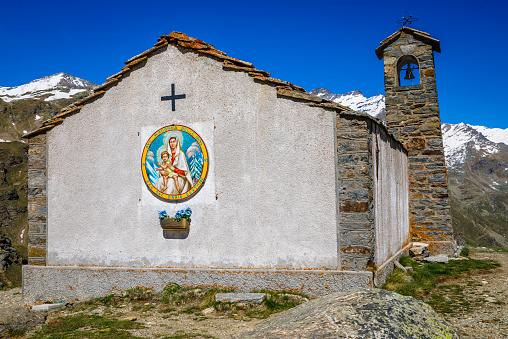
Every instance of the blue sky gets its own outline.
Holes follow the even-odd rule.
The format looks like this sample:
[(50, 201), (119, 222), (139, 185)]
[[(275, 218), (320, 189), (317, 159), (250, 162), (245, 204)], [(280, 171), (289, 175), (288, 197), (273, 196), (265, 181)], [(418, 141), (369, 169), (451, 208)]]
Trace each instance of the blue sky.
[(44, 76), (60, 72), (65, 72), (99, 84), (104, 82), (107, 77), (119, 71), (127, 59), (152, 47), (159, 37), (174, 31), (180, 31), (209, 43), (233, 57), (252, 62), (256, 68), (270, 72), (273, 77), (289, 81), (310, 91), (315, 88), (326, 87), (333, 93), (343, 93), (359, 89), (368, 97), (384, 93), (383, 64), (375, 55), (374, 51), (381, 41), (401, 27), (396, 22), (407, 11), (419, 20), (409, 27), (427, 32), (440, 41), (442, 53), (435, 53), (438, 93), (442, 121), (450, 123), (462, 122), (490, 127), (508, 128), (508, 109), (506, 105), (508, 69), (502, 62), (508, 51), (508, 29), (505, 23), (508, 3), (490, 0), (479, 1), (431, 0), (423, 2), (405, 1), (252, 1), (102, 1), (50, 1), (44, 2), (29, 0), (20, 2), (10, 0), (2, 6), (2, 18), (0, 22), (0, 40), (3, 48), (0, 54), (0, 86), (16, 86)]

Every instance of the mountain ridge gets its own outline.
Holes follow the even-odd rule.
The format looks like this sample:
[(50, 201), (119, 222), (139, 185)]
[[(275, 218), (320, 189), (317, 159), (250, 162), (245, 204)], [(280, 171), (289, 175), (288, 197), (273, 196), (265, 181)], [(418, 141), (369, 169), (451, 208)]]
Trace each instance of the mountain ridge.
[(81, 92), (91, 89), (96, 86), (96, 85), (88, 81), (63, 72), (62, 72), (36, 79), (26, 84), (13, 87), (0, 87), (0, 99), (6, 102), (10, 102), (25, 99), (42, 99), (45, 101), (49, 101), (61, 99), (68, 99)]

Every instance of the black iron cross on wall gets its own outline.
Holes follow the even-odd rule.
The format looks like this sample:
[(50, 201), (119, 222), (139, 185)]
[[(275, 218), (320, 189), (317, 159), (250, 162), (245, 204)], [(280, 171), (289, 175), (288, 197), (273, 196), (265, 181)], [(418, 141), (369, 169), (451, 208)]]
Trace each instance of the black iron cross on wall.
[(170, 100), (172, 101), (172, 111), (175, 111), (175, 100), (178, 99), (182, 99), (186, 97), (186, 95), (185, 94), (175, 95), (175, 85), (173, 84), (171, 84), (171, 95), (169, 96), (163, 96), (161, 97), (161, 101)]

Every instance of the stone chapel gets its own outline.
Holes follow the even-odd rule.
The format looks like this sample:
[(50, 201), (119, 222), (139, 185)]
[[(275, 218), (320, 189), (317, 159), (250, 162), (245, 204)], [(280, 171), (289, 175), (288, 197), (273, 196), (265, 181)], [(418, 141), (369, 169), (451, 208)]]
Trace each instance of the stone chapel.
[[(280, 80), (246, 62), (231, 57), (200, 40), (175, 32), (160, 38), (154, 47), (128, 60), (125, 66), (87, 97), (67, 107), (24, 137), (29, 141), (29, 264), (23, 268), (23, 297), (27, 305), (54, 299), (78, 300), (106, 295), (139, 286), (160, 290), (171, 281), (184, 286), (213, 286), (245, 290), (263, 289), (300, 291), (314, 297), (351, 288), (380, 286), (395, 261), (415, 241), (429, 241), (433, 253), (451, 253), (453, 244), (433, 58), (433, 51), (440, 52), (439, 41), (420, 31), (404, 27), (382, 42), (375, 54), (384, 61), (387, 123), (307, 93), (302, 87)], [(405, 85), (399, 76), (412, 73), (420, 83)], [(181, 210), (192, 210), (191, 219), (177, 218)]]

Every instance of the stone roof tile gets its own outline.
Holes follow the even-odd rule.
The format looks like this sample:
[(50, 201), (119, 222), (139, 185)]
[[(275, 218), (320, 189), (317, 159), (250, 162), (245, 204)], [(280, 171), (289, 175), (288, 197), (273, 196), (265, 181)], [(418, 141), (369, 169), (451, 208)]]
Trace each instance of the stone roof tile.
[(244, 61), (227, 56), (224, 52), (217, 50), (214, 46), (180, 32), (172, 32), (171, 34), (161, 36), (153, 47), (146, 51), (127, 60), (121, 71), (107, 78), (106, 82), (94, 88), (90, 95), (64, 108), (54, 117), (43, 122), (41, 127), (24, 135), (23, 138), (30, 138), (42, 133), (44, 133), (63, 122), (65, 118), (80, 111), (83, 106), (89, 102), (102, 96), (112, 85), (121, 80), (124, 75), (132, 71), (134, 67), (142, 66), (141, 64), (159, 50), (170, 44), (199, 53), (204, 54), (222, 61), (224, 70), (229, 70), (245, 72), (255, 80), (276, 87), (278, 96), (284, 97), (306, 102), (311, 106), (332, 109), (342, 114), (360, 116), (374, 121), (382, 125), (380, 121), (365, 113), (356, 112), (347, 107), (340, 105), (336, 103), (310, 94), (303, 88), (286, 81), (272, 78), (269, 73), (255, 68), (252, 63)]
[(388, 47), (392, 43), (399, 38), (402, 33), (407, 33), (412, 35), (423, 42), (428, 44), (432, 46), (433, 50), (440, 53), (441, 52), (439, 40), (432, 38), (429, 33), (421, 31), (408, 27), (403, 27), (382, 41), (380, 43), (380, 47), (376, 48), (375, 52), (377, 56), (380, 61), (383, 57), (383, 53), (384, 49)]

